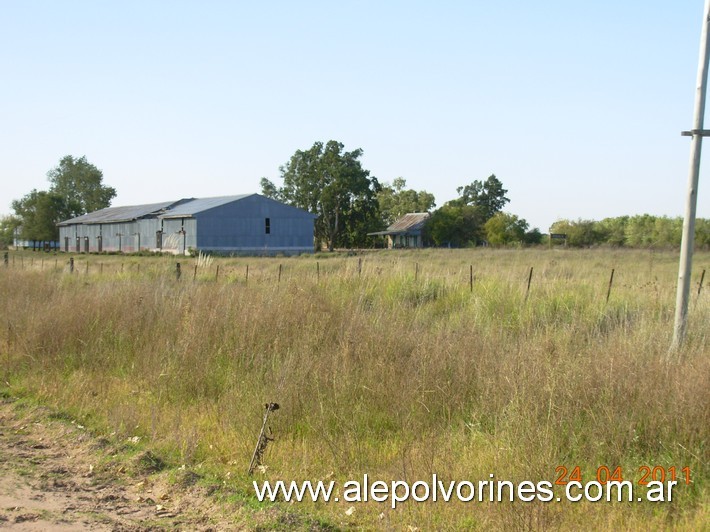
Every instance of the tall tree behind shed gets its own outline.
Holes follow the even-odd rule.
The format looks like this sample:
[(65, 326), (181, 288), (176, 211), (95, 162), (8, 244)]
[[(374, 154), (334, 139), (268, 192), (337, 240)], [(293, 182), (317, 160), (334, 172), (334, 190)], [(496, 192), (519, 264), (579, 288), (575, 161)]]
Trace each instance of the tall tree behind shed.
[(90, 212), (109, 207), (112, 199), (116, 196), (115, 188), (103, 185), (103, 172), (92, 164), (88, 162), (85, 156), (78, 158), (68, 155), (60, 160), (58, 166), (50, 170), (47, 175), (51, 184), (50, 192), (64, 198), (66, 205), (66, 213), (68, 218), (79, 216)]
[(337, 246), (351, 247), (362, 244), (368, 231), (376, 230), (378, 210), (376, 195), (380, 188), (377, 179), (369, 176), (369, 171), (363, 168), (359, 159), (363, 153), (361, 149), (346, 152), (342, 143), (332, 140), (325, 144), (317, 141), (309, 150), (297, 150), (287, 163), (280, 168), (283, 186), (279, 188), (266, 178), (261, 179), (261, 188), (264, 195), (304, 209), (318, 216), (315, 227), (317, 242), (324, 242), (331, 251)]

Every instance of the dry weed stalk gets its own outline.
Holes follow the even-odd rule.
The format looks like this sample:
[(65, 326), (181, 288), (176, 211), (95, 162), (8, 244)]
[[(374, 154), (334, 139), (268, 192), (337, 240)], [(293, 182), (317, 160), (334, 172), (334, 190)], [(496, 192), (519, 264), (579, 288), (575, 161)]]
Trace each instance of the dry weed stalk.
[(251, 475), (256, 467), (262, 465), (261, 461), (269, 442), (274, 440), (271, 429), (267, 424), (270, 413), (279, 409), (279, 403), (271, 403), (265, 404), (265, 411), (261, 429), (248, 471), (248, 474)]

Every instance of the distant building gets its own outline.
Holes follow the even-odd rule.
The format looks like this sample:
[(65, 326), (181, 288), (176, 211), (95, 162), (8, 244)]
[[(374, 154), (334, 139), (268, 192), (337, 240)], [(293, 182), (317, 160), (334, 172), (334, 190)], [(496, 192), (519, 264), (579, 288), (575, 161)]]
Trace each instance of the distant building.
[(294, 254), (314, 252), (314, 214), (256, 194), (197, 199), (192, 198), (152, 204), (123, 207), (110, 207), (59, 223), (61, 249), (66, 252), (133, 252), (144, 250), (185, 254), (192, 250), (196, 251), (243, 254)]
[(387, 248), (419, 248), (423, 247), (422, 231), (426, 221), (431, 214), (426, 213), (410, 213), (406, 214), (397, 220), (384, 231), (369, 233), (369, 235), (387, 237)]

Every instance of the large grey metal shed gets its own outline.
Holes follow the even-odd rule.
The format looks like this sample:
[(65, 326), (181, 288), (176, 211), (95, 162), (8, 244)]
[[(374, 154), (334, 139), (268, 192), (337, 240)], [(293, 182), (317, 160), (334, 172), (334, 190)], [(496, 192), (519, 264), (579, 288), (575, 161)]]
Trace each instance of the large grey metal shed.
[(210, 252), (248, 254), (297, 254), (314, 252), (314, 221), (316, 216), (304, 210), (255, 194), (196, 199), (185, 199), (177, 201), (127, 207), (112, 207), (59, 223), (61, 241), (63, 251), (90, 252), (113, 251), (131, 252), (143, 249), (183, 254), (195, 250)]
[(181, 235), (177, 240), (164, 241), (163, 247), (182, 254), (191, 248), (199, 250), (226, 253), (267, 254), (292, 254), (314, 252), (314, 221), (316, 216), (306, 211), (257, 194), (196, 199), (177, 206), (159, 215), (165, 235)]

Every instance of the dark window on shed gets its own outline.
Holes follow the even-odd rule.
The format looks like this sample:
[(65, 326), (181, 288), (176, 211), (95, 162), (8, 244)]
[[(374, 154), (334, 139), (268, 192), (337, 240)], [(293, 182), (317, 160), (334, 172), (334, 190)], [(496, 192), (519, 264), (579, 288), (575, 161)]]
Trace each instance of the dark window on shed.
[(265, 218), (265, 234), (270, 234), (270, 218), (266, 217), (268, 218)]

